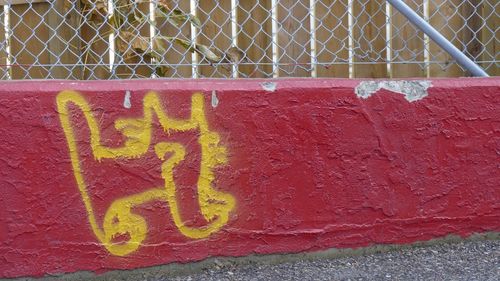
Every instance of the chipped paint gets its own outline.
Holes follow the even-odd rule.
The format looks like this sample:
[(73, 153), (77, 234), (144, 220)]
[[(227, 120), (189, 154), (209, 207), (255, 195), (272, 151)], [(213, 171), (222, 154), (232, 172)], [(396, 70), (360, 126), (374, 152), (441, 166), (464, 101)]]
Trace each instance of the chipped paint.
[(406, 100), (410, 102), (414, 102), (420, 100), (424, 98), (428, 95), (428, 90), (432, 85), (431, 81), (423, 80), (413, 80), (409, 81), (405, 80), (399, 81), (362, 81), (355, 89), (355, 93), (359, 98), (366, 99), (377, 93), (379, 90), (383, 89), (404, 95)]
[(125, 94), (124, 100), (123, 104), (124, 108), (130, 109), (132, 107), (131, 102), (131, 93), (128, 89)]
[(215, 108), (219, 105), (219, 99), (218, 99), (216, 91), (214, 91), (216, 90), (212, 91), (211, 98), (211, 105), (214, 109)]
[(275, 92), (277, 88), (277, 83), (273, 82), (263, 82), (265, 83), (261, 83), (262, 89), (263, 89), (268, 92)]

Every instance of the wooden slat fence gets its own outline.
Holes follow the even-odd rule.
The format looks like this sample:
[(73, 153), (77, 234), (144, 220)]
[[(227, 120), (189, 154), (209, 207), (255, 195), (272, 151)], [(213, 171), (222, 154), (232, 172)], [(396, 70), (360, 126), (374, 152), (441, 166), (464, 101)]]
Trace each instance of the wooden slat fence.
[[(470, 75), (459, 67), (447, 53), (443, 51), (383, 0), (306, 0), (302, 1), (288, 0), (171, 0), (145, 1), (138, 4), (140, 13), (147, 17), (157, 9), (159, 1), (186, 13), (194, 13), (202, 24), (201, 30), (189, 23), (178, 28), (164, 18), (152, 18), (138, 27), (137, 34), (149, 39), (154, 52), (153, 36), (179, 37), (209, 46), (218, 54), (223, 55), (229, 48), (236, 47), (245, 53), (246, 59), (237, 64), (221, 65), (213, 64), (175, 44), (165, 53), (161, 62), (149, 56), (122, 58), (115, 53), (119, 32), (106, 25), (94, 25), (86, 21), (81, 15), (89, 12), (92, 7), (79, 0), (56, 0), (51, 3), (46, 0), (0, 0), (0, 79), (99, 79), (155, 77), (155, 65), (166, 64), (170, 67), (167, 75), (174, 77), (244, 77), (255, 78), (278, 77), (349, 77), (353, 78), (450, 77)], [(407, 3), (455, 44), (476, 60), (492, 75), (499, 75), (498, 16), (500, 6), (496, 0), (408, 0)], [(112, 15), (113, 7), (107, 7), (111, 14), (92, 14), (103, 22)]]

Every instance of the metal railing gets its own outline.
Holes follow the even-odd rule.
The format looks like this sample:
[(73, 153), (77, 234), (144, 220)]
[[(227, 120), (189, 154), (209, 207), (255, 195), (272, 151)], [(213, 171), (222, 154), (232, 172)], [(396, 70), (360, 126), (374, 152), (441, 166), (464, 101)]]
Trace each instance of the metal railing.
[[(413, 24), (387, 1), (373, 0), (156, 0), (149, 1), (137, 0), (2, 0), (0, 12), (0, 79), (114, 79), (155, 77), (194, 78), (212, 77), (223, 78), (298, 77), (443, 77), (470, 76), (469, 71), (462, 69), (452, 56)], [(408, 0), (403, 2), (457, 48), (459, 52), (469, 58), (490, 75), (499, 75), (499, 18), (500, 2), (495, 0)]]

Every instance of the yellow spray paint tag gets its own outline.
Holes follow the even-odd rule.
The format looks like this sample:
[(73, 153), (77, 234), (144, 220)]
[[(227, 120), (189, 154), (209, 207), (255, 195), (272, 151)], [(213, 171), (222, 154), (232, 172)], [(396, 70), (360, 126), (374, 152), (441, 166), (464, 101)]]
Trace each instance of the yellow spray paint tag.
[[(235, 200), (233, 196), (213, 189), (212, 184), (215, 179), (214, 168), (227, 162), (227, 149), (220, 144), (220, 137), (217, 132), (210, 131), (205, 115), (204, 98), (200, 93), (192, 95), (191, 114), (190, 120), (179, 120), (167, 116), (156, 93), (150, 92), (143, 98), (143, 106), (144, 116), (140, 118), (119, 119), (114, 122), (115, 128), (123, 134), (126, 139), (122, 147), (107, 147), (101, 144), (100, 127), (92, 114), (90, 105), (80, 93), (73, 91), (63, 91), (57, 95), (57, 105), (60, 119), (67, 141), (74, 175), (88, 215), (89, 222), (94, 233), (103, 246), (113, 255), (125, 256), (135, 251), (139, 248), (146, 237), (148, 229), (147, 223), (144, 218), (132, 212), (134, 207), (156, 200), (167, 202), (176, 227), (185, 236), (194, 239), (201, 239), (207, 237), (221, 229), (229, 221), (229, 214), (235, 207)], [(169, 142), (161, 142), (153, 145), (154, 150), (158, 158), (163, 161), (161, 168), (164, 186), (151, 188), (143, 192), (115, 200), (106, 211), (102, 228), (97, 223), (87, 184), (83, 176), (74, 131), (70, 120), (69, 103), (81, 110), (90, 129), (90, 141), (92, 152), (96, 160), (109, 159), (121, 159), (138, 158), (146, 154), (151, 145), (153, 116), (157, 117), (164, 131), (173, 131), (182, 132), (199, 129), (200, 133), (198, 141), (201, 147), (201, 161), (200, 172), (197, 182), (199, 207), (207, 223), (205, 227), (192, 227), (186, 226), (181, 217), (176, 195), (176, 186), (173, 175), (173, 170), (185, 157), (185, 147), (179, 143)], [(123, 243), (112, 243), (113, 238), (124, 234), (129, 234), (129, 240)], [(165, 159), (166, 154), (172, 155)]]

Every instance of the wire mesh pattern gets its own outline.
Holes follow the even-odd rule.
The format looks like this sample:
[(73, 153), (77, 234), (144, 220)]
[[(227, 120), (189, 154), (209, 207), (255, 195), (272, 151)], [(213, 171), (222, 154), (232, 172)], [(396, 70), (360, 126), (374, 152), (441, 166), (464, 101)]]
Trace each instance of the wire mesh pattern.
[[(116, 79), (165, 77), (178, 78), (205, 78), (336, 77), (414, 77), (465, 76), (469, 75), (445, 52), (385, 1), (379, 0), (153, 0), (0, 0), (0, 79)], [(407, 4), (491, 75), (499, 75), (499, 20), (500, 0), (406, 0)]]

